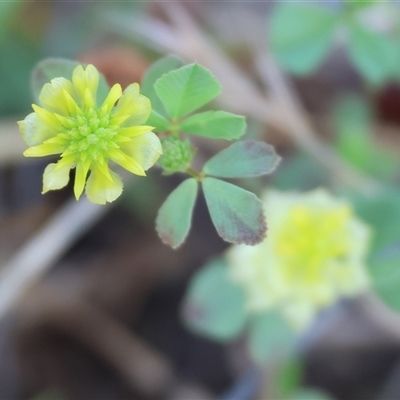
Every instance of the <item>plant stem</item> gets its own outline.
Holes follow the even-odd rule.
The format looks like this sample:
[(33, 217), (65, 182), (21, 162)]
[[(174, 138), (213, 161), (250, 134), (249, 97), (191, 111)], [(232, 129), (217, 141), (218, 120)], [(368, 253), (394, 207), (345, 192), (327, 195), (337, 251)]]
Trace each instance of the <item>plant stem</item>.
[(189, 167), (184, 171), (187, 173), (197, 180), (199, 182), (201, 182), (204, 178), (204, 174), (198, 172), (191, 167)]

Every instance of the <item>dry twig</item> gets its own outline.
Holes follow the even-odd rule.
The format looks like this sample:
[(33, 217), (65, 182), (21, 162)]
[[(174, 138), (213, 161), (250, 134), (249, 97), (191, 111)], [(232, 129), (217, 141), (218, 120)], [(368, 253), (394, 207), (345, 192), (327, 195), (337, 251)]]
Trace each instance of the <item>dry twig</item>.
[(92, 204), (85, 197), (78, 202), (71, 200), (43, 227), (41, 231), (34, 236), (0, 271), (0, 320), (8, 312), (28, 287), (38, 280), (70, 246), (98, 220), (102, 216), (107, 212), (110, 206), (100, 206)]
[(19, 132), (17, 123), (13, 120), (2, 120), (0, 123), (0, 137), (1, 141), (0, 150), (0, 166), (15, 163), (21, 161), (23, 158), (22, 153), (27, 148)]

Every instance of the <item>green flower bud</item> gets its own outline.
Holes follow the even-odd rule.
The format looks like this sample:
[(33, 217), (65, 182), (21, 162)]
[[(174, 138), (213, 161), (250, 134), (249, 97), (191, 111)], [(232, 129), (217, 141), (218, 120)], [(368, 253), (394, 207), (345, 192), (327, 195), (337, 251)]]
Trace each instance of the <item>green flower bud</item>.
[(193, 149), (189, 140), (183, 140), (176, 137), (171, 136), (161, 141), (162, 145), (163, 153), (161, 157), (159, 158), (158, 163), (167, 173), (171, 173), (180, 171), (184, 171), (190, 166), (194, 153), (194, 149)]

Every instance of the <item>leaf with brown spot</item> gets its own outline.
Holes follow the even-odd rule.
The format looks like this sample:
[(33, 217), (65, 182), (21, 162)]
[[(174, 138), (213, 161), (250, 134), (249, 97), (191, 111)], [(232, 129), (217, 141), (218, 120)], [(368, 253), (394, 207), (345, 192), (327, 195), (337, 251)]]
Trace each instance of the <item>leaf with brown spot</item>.
[(236, 186), (218, 179), (208, 177), (203, 180), (203, 188), (206, 201), (211, 217), (219, 235), (226, 241), (233, 243), (240, 244), (255, 245), (263, 241), (266, 236), (266, 232), (267, 228), (262, 203), (254, 194)]

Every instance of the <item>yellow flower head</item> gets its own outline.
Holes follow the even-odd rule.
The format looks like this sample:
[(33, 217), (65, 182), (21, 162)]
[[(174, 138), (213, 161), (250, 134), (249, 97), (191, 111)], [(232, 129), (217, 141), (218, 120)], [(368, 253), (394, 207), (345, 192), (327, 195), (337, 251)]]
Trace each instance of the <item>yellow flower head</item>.
[(291, 325), (297, 329), (304, 329), (309, 325), (319, 310), (332, 304), (341, 296), (355, 295), (368, 287), (369, 281), (365, 267), (365, 259), (369, 244), (370, 232), (367, 226), (356, 218), (351, 207), (347, 202), (333, 198), (330, 194), (321, 189), (304, 194), (286, 193), (275, 191), (268, 191), (264, 197), (264, 204), (269, 226), (269, 237), (257, 246), (234, 246), (227, 252), (232, 278), (245, 288), (247, 296), (247, 305), (250, 311), (259, 312), (274, 309), (281, 311)]
[[(159, 139), (152, 131), (153, 127), (145, 125), (151, 111), (151, 105), (149, 99), (139, 93), (139, 85), (135, 83), (128, 86), (123, 93), (120, 84), (114, 84), (102, 104), (96, 104), (96, 98), (99, 81), (99, 73), (93, 65), (88, 65), (85, 69), (79, 65), (74, 69), (71, 81), (61, 77), (53, 79), (42, 88), (39, 98), (40, 106), (33, 104), (34, 112), (18, 123), (24, 139), (29, 147), (23, 154), (28, 157), (39, 157), (57, 154), (61, 154), (61, 159), (56, 163), (49, 164), (44, 171), (43, 184), (43, 193), (64, 187), (68, 183), (70, 170), (76, 166), (74, 189), (76, 200), (80, 197), (85, 187), (88, 199), (94, 203), (103, 204), (114, 201), (122, 192), (123, 184), (119, 176), (108, 168), (108, 162), (112, 161), (135, 174), (144, 176), (146, 170), (155, 163), (162, 151)], [(86, 181), (89, 170), (90, 174)]]

